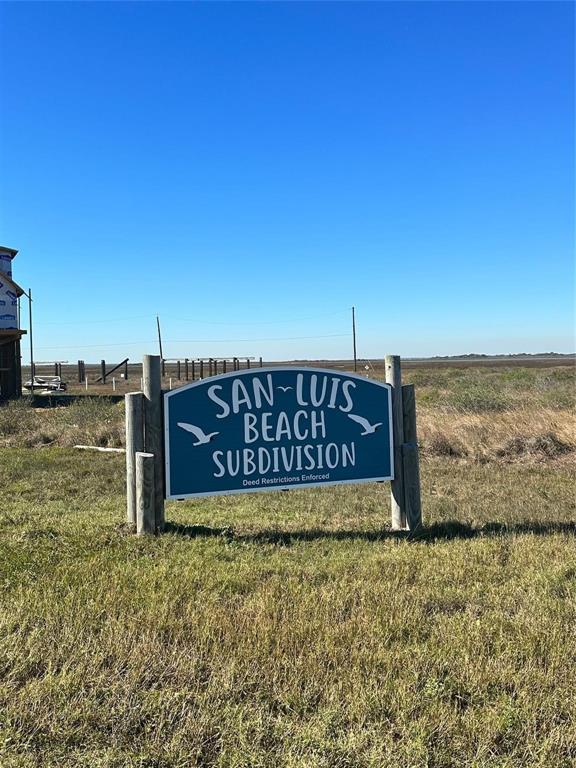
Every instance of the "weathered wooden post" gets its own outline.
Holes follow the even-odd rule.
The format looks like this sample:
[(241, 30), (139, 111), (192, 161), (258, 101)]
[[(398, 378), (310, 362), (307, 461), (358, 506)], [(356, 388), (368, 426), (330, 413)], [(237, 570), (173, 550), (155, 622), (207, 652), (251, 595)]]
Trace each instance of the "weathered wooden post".
[(144, 414), (145, 418), (144, 425), (144, 443), (146, 452), (154, 455), (154, 511), (157, 531), (162, 531), (164, 527), (164, 499), (163, 476), (163, 433), (162, 410), (161, 371), (161, 360), (159, 356), (145, 355), (143, 361), (143, 388), (145, 400)]
[(184, 363), (185, 376), (185, 380), (188, 381), (189, 379), (189, 363), (188, 358), (185, 358)]
[(263, 366), (263, 360), (261, 356), (259, 359), (259, 367), (262, 368)]
[(407, 526), (410, 531), (416, 530), (422, 523), (422, 516), (419, 467), (419, 457), (417, 435), (415, 392), (414, 385), (402, 385), (404, 443), (402, 447), (404, 475), (404, 486), (405, 508)]
[(126, 382), (128, 379), (128, 360), (127, 358), (124, 364), (124, 378)]
[(136, 480), (136, 453), (144, 451), (144, 396), (142, 392), (126, 393), (125, 401), (126, 445), (127, 498), (127, 523), (135, 527), (137, 519)]
[(149, 534), (155, 534), (157, 527), (155, 513), (154, 500), (156, 495), (155, 482), (155, 457), (152, 453), (139, 452), (135, 454), (136, 460), (136, 488), (137, 500), (136, 530), (138, 535)]
[(225, 374), (227, 371), (227, 360), (225, 359), (223, 359), (223, 373)]
[(200, 359), (199, 362), (199, 378), (202, 379), (204, 378), (203, 371), (204, 363), (203, 359)]
[(102, 383), (105, 384), (106, 382), (106, 363), (104, 359), (102, 359), (101, 362), (101, 375)]
[(191, 361), (191, 376), (193, 382), (195, 379), (195, 362), (193, 358)]
[(177, 367), (176, 376), (177, 380), (180, 380), (181, 378), (181, 363), (179, 359), (177, 362)]
[(391, 483), (391, 520), (393, 530), (406, 530), (406, 520), (404, 490), (404, 478), (402, 448), (404, 441), (403, 414), (401, 372), (401, 365), (400, 356), (388, 354), (385, 358), (386, 381), (392, 387), (392, 415), (394, 458), (394, 479)]
[(251, 362), (249, 358), (248, 359), (247, 357), (246, 362), (247, 369), (250, 369), (251, 367)]

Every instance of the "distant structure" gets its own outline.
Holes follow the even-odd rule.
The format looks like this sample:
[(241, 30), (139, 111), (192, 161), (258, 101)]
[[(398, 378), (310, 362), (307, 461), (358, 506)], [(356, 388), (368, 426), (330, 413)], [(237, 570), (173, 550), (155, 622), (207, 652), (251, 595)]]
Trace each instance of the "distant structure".
[(0, 246), (0, 400), (21, 396), (22, 387), (20, 339), (27, 332), (20, 330), (20, 323), (19, 300), (25, 291), (12, 279), (12, 260), (19, 251), (6, 247)]

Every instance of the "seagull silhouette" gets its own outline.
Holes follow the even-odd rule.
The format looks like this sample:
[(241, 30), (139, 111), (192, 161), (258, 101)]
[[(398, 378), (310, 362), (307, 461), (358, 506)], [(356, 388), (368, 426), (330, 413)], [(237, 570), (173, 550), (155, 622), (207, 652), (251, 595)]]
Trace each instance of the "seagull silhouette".
[(361, 436), (374, 433), (383, 423), (379, 423), (371, 424), (366, 418), (353, 414), (348, 413), (348, 417), (362, 426), (364, 430), (361, 434)]
[(278, 386), (277, 389), (279, 389), (285, 392), (292, 389), (294, 388), (290, 386)]
[(178, 422), (177, 426), (191, 433), (196, 437), (198, 441), (193, 443), (194, 446), (205, 444), (211, 441), (220, 432), (213, 432), (208, 434), (204, 433), (202, 429), (194, 425), (187, 423), (182, 422)]

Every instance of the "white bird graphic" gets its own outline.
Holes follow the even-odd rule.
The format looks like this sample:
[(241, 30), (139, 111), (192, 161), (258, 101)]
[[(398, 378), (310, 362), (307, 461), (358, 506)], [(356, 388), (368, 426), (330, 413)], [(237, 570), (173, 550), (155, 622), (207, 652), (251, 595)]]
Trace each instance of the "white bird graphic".
[(198, 441), (193, 443), (194, 446), (205, 444), (211, 441), (220, 432), (213, 432), (208, 434), (204, 433), (202, 429), (194, 425), (187, 423), (182, 422), (178, 422), (177, 426), (191, 433), (196, 437)]
[(374, 433), (383, 423), (379, 423), (371, 424), (366, 418), (353, 414), (348, 413), (348, 417), (362, 426), (364, 430), (361, 434), (361, 436)]
[(279, 389), (285, 392), (292, 389), (294, 388), (290, 386), (278, 386), (277, 389)]

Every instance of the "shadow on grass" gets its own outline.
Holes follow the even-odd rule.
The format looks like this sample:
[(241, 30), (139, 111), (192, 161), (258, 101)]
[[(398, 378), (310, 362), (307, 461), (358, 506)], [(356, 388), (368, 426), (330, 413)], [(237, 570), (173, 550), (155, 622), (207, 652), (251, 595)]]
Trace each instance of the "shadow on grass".
[(189, 525), (167, 522), (165, 528), (166, 533), (192, 538), (214, 536), (241, 543), (261, 543), (288, 546), (296, 542), (322, 540), (360, 540), (372, 542), (394, 539), (403, 539), (427, 543), (439, 540), (470, 539), (481, 537), (511, 535), (534, 535), (569, 534), (576, 535), (576, 522), (559, 522), (541, 523), (535, 522), (513, 523), (490, 522), (478, 527), (457, 521), (452, 520), (422, 527), (413, 532), (397, 531), (387, 529), (363, 531), (359, 530), (337, 530), (313, 529), (286, 531), (272, 529), (243, 534), (237, 533), (230, 527), (220, 528), (201, 525)]

